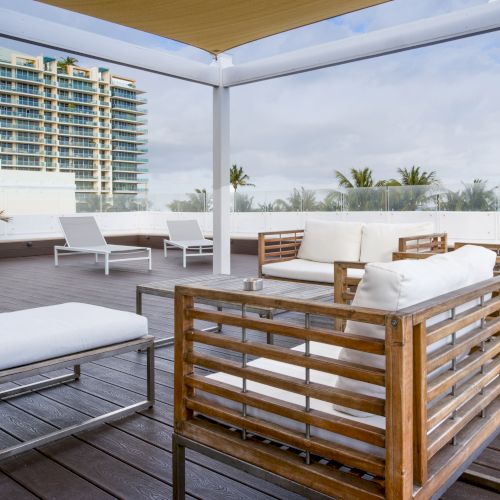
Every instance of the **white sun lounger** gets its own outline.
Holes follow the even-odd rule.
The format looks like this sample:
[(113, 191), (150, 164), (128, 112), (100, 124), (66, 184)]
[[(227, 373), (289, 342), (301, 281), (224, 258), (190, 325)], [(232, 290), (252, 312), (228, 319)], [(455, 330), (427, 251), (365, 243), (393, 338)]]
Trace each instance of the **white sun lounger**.
[(204, 238), (203, 234), (197, 220), (179, 220), (177, 221), (167, 221), (167, 227), (170, 239), (164, 239), (164, 256), (167, 257), (167, 247), (169, 246), (181, 249), (183, 252), (183, 267), (186, 268), (187, 258), (213, 255), (213, 241)]
[[(90, 216), (60, 217), (59, 219), (66, 242), (66, 246), (54, 246), (54, 256), (55, 266), (58, 266), (59, 251), (61, 256), (77, 253), (82, 254), (94, 254), (97, 263), (100, 255), (104, 255), (105, 275), (109, 275), (109, 264), (113, 262), (120, 262), (140, 260), (148, 260), (149, 270), (152, 270), (151, 248), (108, 244), (102, 234), (94, 217)], [(136, 257), (120, 257), (133, 254), (147, 254)], [(112, 255), (117, 255), (117, 258), (109, 259)]]

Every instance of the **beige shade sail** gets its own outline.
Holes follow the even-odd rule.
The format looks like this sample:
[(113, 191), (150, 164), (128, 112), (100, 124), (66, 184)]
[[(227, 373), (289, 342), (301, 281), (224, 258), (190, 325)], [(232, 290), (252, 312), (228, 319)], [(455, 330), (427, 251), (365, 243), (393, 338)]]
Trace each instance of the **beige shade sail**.
[(240, 45), (282, 32), (389, 1), (390, 0), (38, 0), (45, 3), (185, 43), (215, 54)]

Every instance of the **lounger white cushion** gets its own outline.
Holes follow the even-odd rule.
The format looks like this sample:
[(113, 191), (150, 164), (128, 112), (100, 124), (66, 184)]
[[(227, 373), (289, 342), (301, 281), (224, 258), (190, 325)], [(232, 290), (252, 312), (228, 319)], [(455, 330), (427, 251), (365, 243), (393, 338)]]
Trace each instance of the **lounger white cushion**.
[[(356, 292), (352, 305), (354, 306), (396, 311), (455, 290), (492, 278), (496, 257), (495, 253), (482, 247), (472, 245), (463, 247), (455, 251), (417, 260), (404, 260), (392, 262), (368, 264), (365, 269), (365, 274)], [(340, 359), (385, 369), (385, 357), (343, 348), (340, 354)], [(385, 388), (346, 378), (340, 376), (335, 385), (340, 388), (377, 396), (385, 397)], [(385, 338), (385, 331), (383, 326), (347, 321), (345, 332), (350, 333), (354, 332), (358, 334), (381, 339)], [(449, 343), (450, 339), (446, 338), (430, 347), (429, 353), (445, 343)], [(440, 315), (430, 320), (427, 324), (432, 324), (450, 315)], [(367, 415), (355, 410), (345, 408), (344, 411), (352, 415)], [(462, 311), (478, 302), (462, 305)], [(472, 324), (467, 330), (462, 330), (457, 336), (474, 327)]]
[[(318, 262), (301, 259), (295, 259), (291, 260), (262, 265), (262, 271), (264, 275), (278, 278), (282, 278), (306, 281), (312, 281), (333, 284), (334, 278), (334, 267), (333, 263)], [(348, 277), (354, 277), (361, 278), (365, 272), (361, 269), (348, 269)]]
[(363, 223), (353, 222), (337, 222), (314, 220), (306, 220), (304, 236), (298, 254), (298, 258), (317, 262), (332, 263), (335, 261), (359, 261), (360, 254), (361, 238)]
[(399, 238), (403, 237), (430, 234), (434, 232), (434, 226), (432, 222), (426, 223), (408, 223), (404, 224), (374, 223), (370, 223), (363, 226), (362, 232), (360, 258), (360, 262), (390, 262), (392, 259), (392, 253), (398, 250)]
[(0, 314), (0, 370), (15, 367), (70, 354), (139, 338), (148, 334), (148, 323), (145, 317), (132, 313), (81, 303), (65, 303), (62, 304)]
[[(373, 445), (312, 426), (310, 435), (324, 439), (333, 440), (337, 443), (352, 447), (358, 450), (374, 454), (383, 459), (385, 450)], [(263, 358), (258, 358), (247, 365), (298, 378), (303, 381), (305, 377), (305, 369), (294, 365)], [(247, 380), (247, 390), (303, 406), (305, 405), (305, 397), (277, 388)], [(361, 422), (379, 428), (385, 428), (385, 418), (374, 415), (368, 418), (361, 418), (347, 415), (334, 409), (330, 403), (315, 399), (311, 399), (310, 404), (312, 409), (318, 410), (328, 414)], [(267, 421), (285, 426), (297, 432), (304, 432), (304, 425), (292, 420), (248, 406), (247, 414)], [(311, 353), (334, 358), (338, 357), (340, 348), (334, 346), (312, 342), (310, 344)], [(334, 385), (338, 376), (312, 370), (310, 376), (312, 381), (328, 386)], [(241, 388), (242, 384), (241, 378), (224, 373), (218, 372), (207, 377), (227, 384)], [(241, 410), (241, 404), (206, 393), (203, 393), (204, 397), (232, 409)], [(304, 344), (294, 347), (293, 350), (304, 351)]]

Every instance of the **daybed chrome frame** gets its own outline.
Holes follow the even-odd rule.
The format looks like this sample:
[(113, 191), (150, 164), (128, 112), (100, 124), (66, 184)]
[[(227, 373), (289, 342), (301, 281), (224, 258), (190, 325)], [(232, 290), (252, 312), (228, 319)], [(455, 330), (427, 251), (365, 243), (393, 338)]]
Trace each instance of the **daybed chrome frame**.
[(37, 438), (11, 446), (0, 451), (0, 461), (18, 454), (44, 445), (67, 436), (95, 427), (100, 424), (118, 419), (154, 406), (155, 400), (154, 371), (154, 336), (148, 335), (138, 339), (102, 347), (78, 353), (63, 356), (0, 371), (0, 384), (16, 381), (25, 378), (64, 368), (73, 367), (73, 372), (64, 375), (2, 391), (0, 395), (0, 400), (3, 400), (67, 382), (75, 381), (80, 378), (80, 364), (103, 358), (141, 349), (147, 350), (147, 390), (146, 399), (125, 407), (65, 428)]

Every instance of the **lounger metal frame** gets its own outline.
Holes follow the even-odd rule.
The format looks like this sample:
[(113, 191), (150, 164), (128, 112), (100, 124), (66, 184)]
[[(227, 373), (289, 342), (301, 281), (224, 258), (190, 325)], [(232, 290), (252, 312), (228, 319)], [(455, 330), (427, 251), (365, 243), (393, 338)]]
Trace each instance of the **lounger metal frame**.
[(57, 440), (95, 427), (103, 423), (112, 421), (154, 406), (155, 402), (154, 351), (154, 336), (148, 335), (138, 339), (119, 343), (82, 352), (72, 354), (0, 371), (0, 384), (7, 383), (61, 369), (72, 367), (73, 371), (65, 375), (50, 378), (42, 381), (24, 385), (0, 392), (0, 401), (60, 384), (77, 380), (81, 377), (80, 366), (83, 363), (132, 351), (143, 349), (147, 351), (147, 388), (146, 399), (125, 407), (65, 428), (37, 438), (11, 446), (0, 451), (0, 461), (32, 449), (37, 448)]
[[(107, 250), (88, 247), (89, 248), (70, 247), (66, 245), (62, 246), (54, 246), (54, 261), (55, 267), (59, 265), (59, 256), (90, 254), (95, 254), (95, 263), (99, 263), (99, 255), (104, 255), (105, 275), (109, 275), (109, 264), (116, 262), (120, 262), (144, 260), (148, 260), (148, 268), (150, 272), (152, 269), (152, 265), (151, 248), (143, 247), (137, 247), (137, 250)], [(118, 258), (110, 259), (111, 254), (118, 254), (123, 255), (141, 253), (146, 251), (147, 255), (142, 257), (138, 257)], [(113, 245), (107, 245), (105, 246), (113, 247)]]

